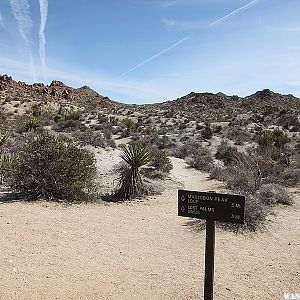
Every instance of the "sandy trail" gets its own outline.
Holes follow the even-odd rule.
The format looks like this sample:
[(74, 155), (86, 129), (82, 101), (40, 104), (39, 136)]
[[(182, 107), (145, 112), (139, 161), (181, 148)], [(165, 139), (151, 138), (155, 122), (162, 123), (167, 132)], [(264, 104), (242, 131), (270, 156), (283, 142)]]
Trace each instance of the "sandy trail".
[[(174, 186), (159, 196), (149, 197), (146, 201), (118, 204), (96, 204), (64, 206), (59, 204), (39, 203), (4, 203), (0, 205), (0, 225), (2, 229), (0, 237), (0, 299), (189, 299), (202, 299), (204, 264), (204, 232), (193, 232), (187, 224), (189, 219), (177, 217), (177, 191)], [(294, 207), (281, 207), (275, 219), (269, 221), (266, 231), (246, 236), (217, 230), (216, 245), (215, 299), (271, 299), (283, 299), (283, 292), (300, 292), (300, 236), (299, 191), (294, 190), (297, 203)], [(220, 191), (224, 188), (220, 182), (206, 179), (208, 175), (188, 168), (182, 160), (174, 158), (171, 176), (184, 185), (186, 189)], [(103, 164), (111, 165), (116, 161), (113, 153), (103, 159)]]

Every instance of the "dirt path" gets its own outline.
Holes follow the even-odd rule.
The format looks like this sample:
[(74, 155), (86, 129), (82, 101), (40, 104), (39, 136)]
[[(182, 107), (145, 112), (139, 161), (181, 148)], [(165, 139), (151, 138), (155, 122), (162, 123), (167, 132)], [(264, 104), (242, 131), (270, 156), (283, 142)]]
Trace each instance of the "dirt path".
[[(122, 204), (108, 204), (63, 206), (58, 204), (36, 203), (5, 203), (0, 205), (0, 224), (1, 228), (0, 243), (0, 299), (152, 299), (202, 299), (202, 293), (204, 262), (204, 232), (196, 233), (187, 225), (188, 220), (176, 216), (177, 207), (176, 202), (177, 189), (173, 187), (159, 196), (150, 198), (144, 201)], [(215, 299), (242, 300), (247, 299), (283, 299), (283, 292), (299, 292), (300, 288), (300, 235), (299, 190), (295, 207), (281, 208), (276, 218), (269, 222), (267, 231), (249, 236), (244, 236), (217, 230), (216, 248)], [(218, 182), (208, 180), (206, 174), (187, 168), (185, 163), (179, 159), (172, 159), (174, 166), (171, 175), (188, 189), (221, 191), (224, 187)], [(110, 154), (104, 161), (111, 165), (116, 156)]]

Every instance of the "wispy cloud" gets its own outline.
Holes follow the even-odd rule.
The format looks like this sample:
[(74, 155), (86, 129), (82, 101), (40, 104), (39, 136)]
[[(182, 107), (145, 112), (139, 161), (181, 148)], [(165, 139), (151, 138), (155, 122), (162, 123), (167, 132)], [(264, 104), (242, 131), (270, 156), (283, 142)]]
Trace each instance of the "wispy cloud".
[(181, 0), (168, 0), (170, 1), (165, 1), (162, 5), (163, 8), (165, 8), (173, 6), (179, 2)]
[(48, 0), (39, 0), (40, 10), (40, 19), (41, 19), (40, 23), (39, 32), (39, 53), (44, 75), (44, 79), (45, 81), (47, 76), (46, 73), (46, 56), (45, 45), (46, 43), (45, 34), (44, 32), (47, 20), (48, 12)]
[(3, 27), (4, 27), (3, 18), (2, 14), (1, 13), (0, 11), (0, 26)]
[(167, 29), (171, 29), (188, 30), (194, 30), (204, 28), (207, 26), (203, 21), (197, 21), (189, 20), (187, 21), (183, 20), (179, 20), (164, 18), (162, 21)]
[(287, 32), (296, 33), (300, 32), (300, 25), (295, 25), (297, 26), (285, 26), (271, 27), (269, 28), (275, 31)]
[(136, 65), (127, 71), (121, 74), (119, 77), (122, 77), (137, 69), (146, 64), (159, 57), (160, 56), (176, 47), (192, 37), (194, 35), (192, 34), (189, 35), (180, 40), (168, 47), (164, 49), (150, 57), (146, 59), (140, 63)]
[(18, 25), (18, 30), (24, 42), (28, 52), (29, 56), (29, 63), (32, 76), (35, 81), (37, 81), (33, 63), (33, 59), (32, 54), (30, 48), (30, 34), (32, 27), (32, 21), (30, 17), (30, 6), (27, 0), (9, 0), (12, 12), (12, 13), (17, 21)]
[(235, 10), (224, 16), (209, 24), (210, 28), (212, 26), (214, 26), (225, 21), (226, 20), (239, 13), (252, 7), (258, 3), (258, 2), (262, 0), (254, 0), (247, 4)]

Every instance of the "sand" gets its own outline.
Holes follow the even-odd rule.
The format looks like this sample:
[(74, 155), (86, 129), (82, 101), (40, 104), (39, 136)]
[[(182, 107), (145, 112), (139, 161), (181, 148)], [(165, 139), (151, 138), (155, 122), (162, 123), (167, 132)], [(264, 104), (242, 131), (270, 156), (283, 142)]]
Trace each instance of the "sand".
[[(187, 299), (203, 299), (204, 252), (205, 232), (194, 232), (189, 225), (189, 219), (177, 216), (177, 186), (168, 181), (169, 188), (161, 195), (138, 201), (117, 204), (113, 203), (66, 205), (43, 202), (33, 203), (15, 202), (1, 203), (0, 210), (0, 299)], [(262, 300), (283, 299), (284, 292), (300, 292), (300, 207), (299, 190), (292, 190), (296, 202), (293, 207), (278, 207), (276, 217), (270, 217), (265, 230), (254, 234), (243, 235), (216, 229), (215, 299)], [(173, 157), (174, 170), (171, 171), (171, 177), (187, 189), (206, 191), (210, 190), (221, 191), (225, 189), (222, 183), (207, 178), (207, 174), (188, 168), (184, 161)], [(109, 168), (116, 160), (116, 152), (102, 152), (102, 162), (97, 158), (104, 175), (108, 176)]]

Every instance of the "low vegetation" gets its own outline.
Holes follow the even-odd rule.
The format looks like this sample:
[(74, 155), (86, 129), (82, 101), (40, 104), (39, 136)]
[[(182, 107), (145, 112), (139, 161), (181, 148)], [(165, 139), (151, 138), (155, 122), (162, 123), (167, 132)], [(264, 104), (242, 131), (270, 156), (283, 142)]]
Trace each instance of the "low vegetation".
[[(292, 205), (293, 201), (289, 195), (288, 188), (300, 185), (300, 169), (299, 100), (290, 95), (280, 95), (267, 90), (260, 91), (246, 98), (207, 93), (191, 93), (174, 101), (150, 105), (125, 105), (111, 101), (87, 87), (73, 89), (55, 81), (49, 86), (24, 86), (6, 77), (5, 82), (4, 86), (5, 92), (1, 91), (0, 129), (2, 133), (0, 140), (0, 171), (1, 180), (15, 191), (20, 192), (28, 198), (36, 199), (41, 197), (52, 200), (80, 201), (90, 199), (95, 186), (96, 170), (94, 157), (86, 148), (97, 153), (121, 150), (121, 157), (124, 163), (118, 170), (119, 178), (119, 185), (116, 193), (119, 198), (132, 200), (136, 197), (160, 192), (163, 188), (172, 166), (169, 156), (174, 156), (185, 160), (189, 167), (209, 173), (210, 178), (223, 181), (230, 192), (246, 195), (246, 229), (255, 230), (260, 227), (276, 205)], [(101, 171), (101, 164), (98, 160), (97, 168)], [(101, 175), (96, 179), (101, 182)]]
[(19, 192), (28, 198), (33, 199), (43, 198), (50, 200), (87, 201), (92, 192), (95, 185), (93, 185), (96, 173), (95, 162), (92, 154), (83, 149), (78, 148), (70, 139), (60, 136), (56, 136), (47, 132), (41, 132), (41, 133), (29, 135), (24, 148), (17, 152), (11, 162), (8, 172), (8, 177), (7, 182), (15, 192)]

